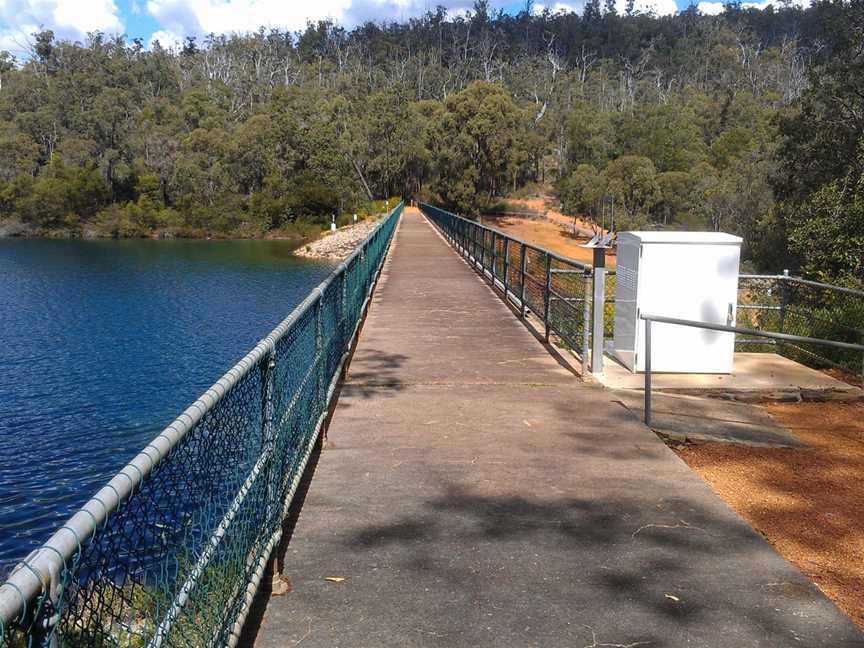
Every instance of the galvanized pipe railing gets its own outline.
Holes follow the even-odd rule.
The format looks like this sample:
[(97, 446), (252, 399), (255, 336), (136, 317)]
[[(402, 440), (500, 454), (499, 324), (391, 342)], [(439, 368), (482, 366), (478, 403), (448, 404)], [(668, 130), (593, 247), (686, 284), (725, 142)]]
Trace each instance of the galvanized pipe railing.
[(584, 374), (590, 371), (589, 362), (592, 336), (603, 337), (602, 325), (599, 332), (591, 329), (593, 301), (592, 294), (594, 275), (592, 266), (563, 256), (511, 236), (500, 230), (483, 225), (426, 203), (420, 203), (420, 209), (457, 251), (501, 293), (504, 300), (514, 305), (522, 318), (529, 311), (542, 318), (544, 337), (548, 341), (552, 332), (579, 354)]
[(751, 335), (782, 341), (811, 344), (860, 352), (864, 354), (864, 345), (824, 339), (757, 330), (749, 328), (717, 324), (708, 322), (675, 318), (649, 314), (641, 314), (640, 319), (644, 321), (646, 326), (645, 335), (644, 408), (644, 420), (646, 425), (650, 427), (652, 420), (651, 402), (652, 388), (652, 324), (657, 323), (702, 329), (720, 332), (726, 332), (734, 334)]
[[(837, 339), (853, 343), (864, 343), (864, 291), (848, 287), (828, 284), (785, 274), (778, 275), (740, 275), (738, 312), (748, 328), (822, 339)], [(758, 337), (739, 336), (735, 343), (742, 348), (771, 345), (782, 355), (817, 367), (834, 366), (852, 374), (864, 371), (864, 358), (847, 350), (832, 351), (815, 345)]]
[(28, 645), (56, 645), (60, 634), (68, 633), (74, 641), (162, 645), (176, 632), (184, 645), (211, 644), (234, 645), (272, 552), (282, 535), (282, 522), (323, 425), (341, 373), (360, 326), (403, 207), (402, 202), (383, 219), (357, 249), (278, 326), (137, 455), (46, 542), (17, 566), (0, 588), (0, 646), (16, 638)]

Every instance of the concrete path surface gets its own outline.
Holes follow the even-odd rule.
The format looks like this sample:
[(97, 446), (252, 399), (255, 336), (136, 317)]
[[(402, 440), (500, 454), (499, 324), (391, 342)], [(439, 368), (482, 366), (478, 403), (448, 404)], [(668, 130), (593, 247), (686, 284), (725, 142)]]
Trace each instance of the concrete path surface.
[[(773, 418), (766, 408), (760, 405), (714, 398), (654, 392), (652, 396), (652, 429), (675, 441), (702, 443), (712, 442), (741, 444), (757, 447), (798, 447), (803, 445), (791, 432)], [(644, 391), (626, 390), (614, 390), (613, 399), (629, 410), (640, 421), (644, 421)]]
[(864, 647), (864, 638), (837, 608), (727, 507), (684, 463), (603, 389), (582, 384), (560, 364), (416, 211), (407, 210), (399, 229), (329, 430), (330, 448), (323, 450), (281, 566), (294, 591), (271, 599), (251, 640), (259, 647), (575, 647)]

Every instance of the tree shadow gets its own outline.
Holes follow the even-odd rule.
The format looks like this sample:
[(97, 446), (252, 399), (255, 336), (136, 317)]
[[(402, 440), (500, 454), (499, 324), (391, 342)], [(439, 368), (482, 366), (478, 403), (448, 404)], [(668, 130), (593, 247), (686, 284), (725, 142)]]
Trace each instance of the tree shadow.
[(391, 395), (404, 389), (406, 385), (399, 376), (399, 370), (409, 358), (405, 355), (397, 353), (389, 353), (382, 350), (362, 347), (357, 349), (353, 360), (341, 389), (341, 393), (347, 396), (355, 396), (366, 399)]
[[(864, 569), (861, 564), (860, 547), (864, 546), (864, 497), (859, 484), (864, 469), (864, 405), (804, 404), (786, 406), (787, 413), (780, 420), (807, 446), (800, 448), (758, 448), (719, 444), (680, 448), (679, 454), (699, 474), (741, 515), (787, 557), (812, 578), (860, 625), (864, 625)], [(838, 413), (833, 421), (826, 412)]]
[[(566, 584), (543, 596), (570, 603), (584, 612), (573, 620), (582, 626), (583, 645), (611, 641), (626, 645), (639, 642), (656, 647), (677, 645), (675, 638), (691, 631), (704, 638), (705, 627), (733, 623), (730, 632), (746, 637), (778, 638), (776, 645), (787, 645), (795, 632), (801, 634), (806, 645), (861, 646), (861, 640), (852, 627), (839, 627), (829, 643), (807, 644), (807, 637), (815, 638), (833, 612), (816, 588), (775, 555), (760, 537), (733, 515), (718, 515), (717, 509), (685, 496), (667, 497), (652, 507), (643, 500), (624, 496), (542, 499), (524, 496), (479, 494), (452, 484), (443, 486), (443, 494), (424, 503), (423, 510), (382, 525), (369, 525), (346, 536), (343, 548), (362, 564), (364, 552), (373, 552), (378, 560), (384, 551), (389, 564), (407, 581), (421, 583), (432, 574), (447, 581), (456, 592), (489, 586), (479, 583), (469, 548), (483, 547), (488, 556), (505, 556), (493, 595), (497, 606), (518, 611), (530, 590), (515, 578), (517, 562), (530, 564), (538, 555), (555, 565), (554, 571), (581, 583), (581, 590), (570, 590)], [(632, 625), (611, 623), (603, 611), (620, 605), (633, 619)], [(626, 636), (609, 636), (623, 630)]]
[(285, 555), (292, 539), (313, 478), (319, 462), (324, 443), (324, 434), (320, 434), (296, 489), (287, 517), (283, 520), (281, 538), (268, 562), (244, 624), (237, 644), (238, 648), (253, 648), (257, 638), (270, 600), (273, 593), (273, 581), (275, 574), (283, 574), (285, 566)]

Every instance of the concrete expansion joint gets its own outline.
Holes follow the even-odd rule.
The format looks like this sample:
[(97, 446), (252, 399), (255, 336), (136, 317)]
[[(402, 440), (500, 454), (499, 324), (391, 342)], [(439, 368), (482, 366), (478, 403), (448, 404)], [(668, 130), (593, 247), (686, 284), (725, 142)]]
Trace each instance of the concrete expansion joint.
[(358, 381), (353, 380), (349, 377), (343, 384), (360, 387), (383, 388), (391, 389), (395, 387), (428, 386), (461, 387), (484, 386), (522, 387), (533, 388), (570, 388), (567, 384), (545, 383), (514, 381), (406, 381), (397, 379), (390, 381), (386, 380)]

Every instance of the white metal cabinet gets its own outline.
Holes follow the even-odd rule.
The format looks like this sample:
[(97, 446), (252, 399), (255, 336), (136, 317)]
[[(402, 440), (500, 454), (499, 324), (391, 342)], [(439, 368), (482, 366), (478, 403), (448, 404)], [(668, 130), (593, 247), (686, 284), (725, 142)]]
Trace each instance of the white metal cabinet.
[[(641, 313), (731, 325), (735, 323), (741, 238), (723, 233), (703, 232), (626, 232), (619, 234), (616, 279), (616, 297), (614, 353), (630, 371), (643, 371), (645, 365), (644, 322), (639, 319)], [(732, 373), (735, 334), (657, 323), (652, 324), (652, 369), (659, 372), (682, 373)]]

